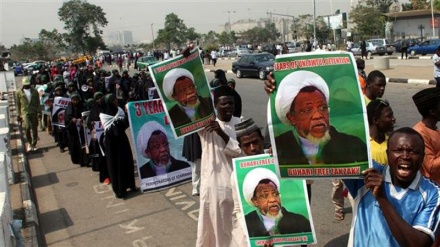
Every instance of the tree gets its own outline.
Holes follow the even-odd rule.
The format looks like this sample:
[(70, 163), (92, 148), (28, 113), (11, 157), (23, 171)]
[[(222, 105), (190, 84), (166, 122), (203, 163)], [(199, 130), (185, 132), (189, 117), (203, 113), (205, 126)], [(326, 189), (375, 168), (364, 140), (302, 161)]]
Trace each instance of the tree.
[(186, 40), (193, 41), (197, 40), (201, 38), (201, 35), (195, 31), (195, 28), (191, 27), (192, 28), (188, 28), (186, 35)]
[(201, 37), (203, 45), (204, 46), (211, 44), (217, 43), (218, 37), (220, 36), (216, 32), (212, 30), (205, 34), (202, 34)]
[[(395, 1), (393, 0), (365, 0), (365, 4), (370, 7), (372, 7), (378, 9), (380, 13), (388, 13), (389, 11), (389, 6)], [(359, 1), (358, 6), (360, 3)]]
[[(36, 49), (36, 51), (40, 51), (42, 56), (42, 59), (52, 60), (57, 57), (60, 53), (61, 52), (67, 48), (67, 47), (63, 40), (63, 35), (59, 33), (56, 29), (51, 30), (53, 31), (48, 31), (44, 29), (42, 29), (39, 34), (39, 41), (34, 44), (34, 49)], [(40, 50), (39, 46), (40, 48), (41, 47), (41, 51)], [(41, 46), (39, 45), (40, 42)]]
[(410, 0), (411, 6), (412, 6), (412, 10), (421, 10), (425, 9), (430, 8), (430, 1), (424, 0)]
[(356, 7), (354, 7), (350, 13), (349, 19), (356, 25), (355, 31), (358, 35), (362, 37), (366, 37), (372, 35), (380, 36), (384, 37), (385, 23), (386, 21), (385, 16), (383, 16), (379, 9), (374, 7), (358, 4)]
[[(179, 47), (183, 44), (185, 44), (187, 40), (188, 36), (188, 30), (186, 26), (180, 18), (176, 14), (172, 13), (165, 16), (165, 26), (163, 29), (159, 29), (157, 39), (154, 41), (157, 43), (164, 43), (168, 50), (171, 50), (171, 45), (175, 45)], [(195, 31), (191, 29), (191, 35), (194, 35)]]
[(92, 53), (99, 47), (105, 46), (101, 39), (102, 32), (101, 28), (105, 27), (108, 23), (102, 8), (98, 6), (89, 3), (84, 0), (70, 0), (63, 3), (62, 7), (58, 10), (58, 16), (65, 24), (64, 28), (67, 32), (65, 36), (65, 40), (69, 45), (73, 52)]

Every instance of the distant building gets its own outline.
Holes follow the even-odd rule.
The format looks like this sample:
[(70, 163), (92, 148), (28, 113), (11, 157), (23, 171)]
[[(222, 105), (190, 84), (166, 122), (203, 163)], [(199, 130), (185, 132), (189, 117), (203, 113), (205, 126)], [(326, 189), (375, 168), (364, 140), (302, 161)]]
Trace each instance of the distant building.
[(432, 13), (430, 9), (426, 9), (422, 10), (399, 11), (383, 14), (388, 17), (388, 22), (392, 25), (390, 28), (392, 31), (391, 35), (393, 40), (401, 39), (404, 34), (406, 38), (420, 38), (424, 40), (432, 37), (438, 38), (440, 29), (439, 28), (440, 11), (434, 10), (434, 21), (432, 21)]
[(112, 32), (106, 37), (105, 42), (111, 44), (115, 44), (125, 46), (123, 45), (133, 44), (133, 36), (131, 31), (118, 31), (116, 32)]
[(247, 19), (239, 20), (230, 24), (226, 23), (218, 28), (220, 33), (224, 31), (228, 32), (233, 30), (237, 34), (248, 30), (257, 27), (265, 27), (266, 23), (274, 22), (276, 28), (281, 34), (281, 41), (287, 42), (293, 40), (294, 34), (290, 27), (291, 27), (293, 23), (292, 18), (261, 18), (257, 20)]

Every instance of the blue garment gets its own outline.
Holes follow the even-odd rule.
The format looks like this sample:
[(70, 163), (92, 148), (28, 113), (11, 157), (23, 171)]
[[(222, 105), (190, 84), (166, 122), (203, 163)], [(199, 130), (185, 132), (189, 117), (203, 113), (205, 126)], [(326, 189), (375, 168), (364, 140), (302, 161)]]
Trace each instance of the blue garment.
[[(405, 189), (393, 185), (390, 176), (389, 166), (382, 166), (373, 162), (373, 166), (383, 174), (384, 178), (384, 192), (388, 200), (404, 220), (415, 228), (429, 235), (434, 240), (438, 228), (439, 218), (439, 214), (437, 207), (440, 205), (439, 188), (434, 182), (424, 177), (418, 172), (414, 180), (409, 187)], [(365, 187), (364, 180), (343, 180), (349, 190), (355, 201), (355, 205), (353, 211), (353, 219), (348, 246), (400, 246), (392, 234), (384, 217), (379, 204), (370, 190)]]

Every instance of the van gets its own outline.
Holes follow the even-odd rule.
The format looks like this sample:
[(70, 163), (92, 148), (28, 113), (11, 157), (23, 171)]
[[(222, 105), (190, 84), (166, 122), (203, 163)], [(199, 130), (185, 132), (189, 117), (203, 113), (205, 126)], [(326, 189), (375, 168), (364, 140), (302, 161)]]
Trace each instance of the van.
[(395, 48), (392, 42), (387, 39), (379, 38), (381, 39), (371, 39), (366, 41), (366, 42), (370, 42), (375, 46), (377, 51), (379, 55), (384, 55), (386, 52), (388, 55), (392, 55), (395, 51)]

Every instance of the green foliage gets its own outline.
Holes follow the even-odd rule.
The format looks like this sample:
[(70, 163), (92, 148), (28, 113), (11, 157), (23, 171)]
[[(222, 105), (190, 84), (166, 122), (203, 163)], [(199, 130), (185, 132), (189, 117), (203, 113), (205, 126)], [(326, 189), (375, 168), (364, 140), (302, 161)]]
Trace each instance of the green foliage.
[(194, 28), (188, 29), (181, 19), (175, 14), (171, 13), (165, 17), (165, 27), (158, 30), (158, 35), (155, 41), (157, 43), (161, 43), (165, 45), (168, 50), (170, 50), (172, 45), (179, 47), (186, 43), (187, 39), (196, 39), (201, 36), (196, 33)]
[(53, 60), (58, 57), (66, 49), (66, 45), (63, 40), (63, 35), (59, 33), (56, 29), (49, 31), (42, 29), (39, 34), (39, 38), (36, 42), (26, 37), (22, 45), (15, 45), (10, 49), (14, 51), (13, 52), (15, 58), (19, 60), (28, 60), (26, 59), (35, 60)]
[(218, 42), (223, 45), (234, 44), (237, 40), (237, 39), (236, 35), (234, 31), (229, 32), (223, 31), (222, 33), (218, 35)]
[(81, 52), (84, 54), (89, 53), (93, 53), (98, 47), (103, 46), (102, 37), (101, 38), (102, 32), (101, 28), (105, 27), (108, 23), (102, 8), (98, 6), (89, 3), (84, 0), (70, 0), (63, 3), (62, 7), (58, 10), (58, 16), (65, 24), (64, 28), (67, 32), (64, 37), (70, 48), (75, 52)]
[[(377, 9), (380, 13), (388, 13), (389, 11), (389, 6), (395, 1), (393, 0), (364, 0), (365, 4), (370, 7)], [(362, 3), (363, 2), (359, 2), (358, 5)]]
[(263, 44), (261, 43), (273, 42), (277, 40), (280, 36), (280, 34), (277, 30), (274, 23), (268, 23), (267, 22), (266, 27), (255, 27), (251, 29), (245, 31), (241, 33), (241, 39), (246, 43)]
[(204, 46), (211, 44), (217, 43), (218, 37), (220, 36), (216, 32), (212, 30), (205, 34), (202, 34), (201, 37), (203, 45)]
[(210, 44), (204, 47), (203, 48), (204, 52), (205, 50), (205, 55), (211, 54), (209, 53), (214, 50), (218, 51), (219, 50), (219, 46), (216, 44)]
[(386, 20), (379, 8), (368, 6), (366, 6), (359, 4), (355, 7), (354, 7), (350, 13), (349, 18), (352, 22), (356, 24), (356, 27), (354, 33), (361, 37), (370, 37), (371, 35), (383, 37), (384, 36), (385, 24)]
[(424, 0), (410, 0), (411, 6), (412, 6), (412, 10), (421, 10), (425, 9), (430, 8), (430, 1)]

